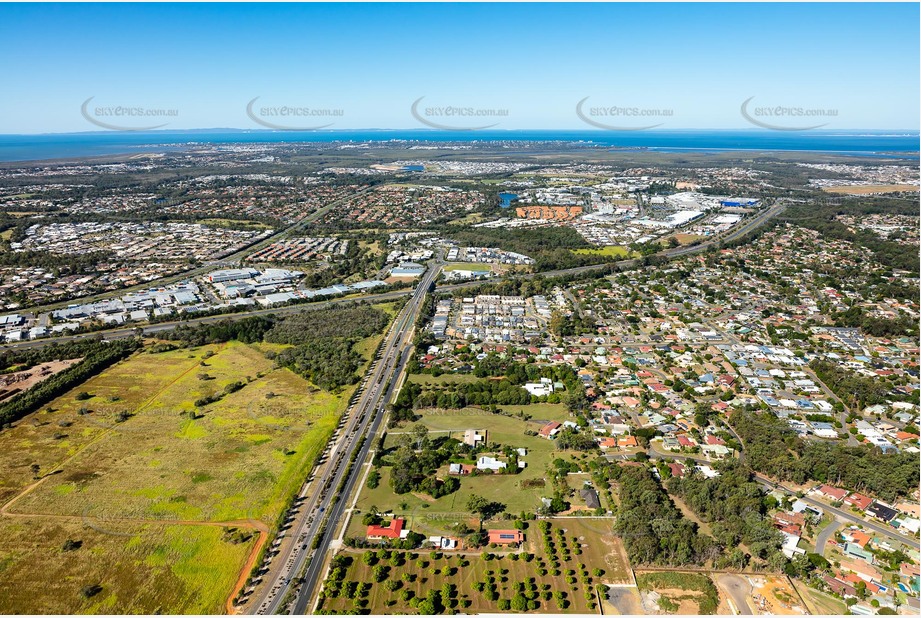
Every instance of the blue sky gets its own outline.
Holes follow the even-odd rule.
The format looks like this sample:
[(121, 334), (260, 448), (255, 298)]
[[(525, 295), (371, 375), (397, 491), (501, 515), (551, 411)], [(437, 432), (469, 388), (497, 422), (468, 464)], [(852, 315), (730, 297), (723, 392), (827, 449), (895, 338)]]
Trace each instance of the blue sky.
[(739, 113), (741, 103), (752, 96), (754, 105), (836, 109), (826, 128), (919, 129), (919, 5), (907, 4), (492, 4), (323, 4), (301, 5), (198, 4), (166, 5), (0, 4), (0, 79), (5, 94), (0, 101), (0, 134), (98, 130), (80, 114), (81, 103), (93, 96), (92, 106), (123, 106), (179, 110), (167, 128), (261, 128), (246, 115), (246, 103), (258, 96), (260, 106), (288, 106), (342, 110), (331, 128), (425, 128), (409, 111), (414, 100), (425, 96), (423, 107), (452, 106), (508, 110), (496, 128), (587, 129), (575, 112), (577, 102), (590, 96), (587, 106), (619, 106), (672, 111), (661, 128), (753, 128)]

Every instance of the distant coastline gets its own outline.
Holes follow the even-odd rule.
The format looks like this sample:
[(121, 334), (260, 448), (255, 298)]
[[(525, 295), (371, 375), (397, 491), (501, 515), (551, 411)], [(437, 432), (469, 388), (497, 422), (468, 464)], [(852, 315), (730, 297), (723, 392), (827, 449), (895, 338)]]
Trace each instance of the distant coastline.
[(663, 152), (699, 151), (724, 152), (728, 151), (795, 152), (864, 156), (918, 157), (920, 136), (917, 131), (820, 130), (791, 133), (760, 130), (664, 130), (625, 132), (579, 130), (538, 131), (534, 130), (438, 131), (420, 129), (398, 130), (349, 130), (308, 132), (220, 129), (206, 130), (166, 130), (146, 132), (97, 132), (31, 135), (0, 135), (0, 162), (42, 161), (178, 151), (211, 146), (350, 142), (355, 143), (378, 142), (452, 142), (459, 143), (490, 142), (564, 142), (579, 146), (621, 150), (651, 150)]

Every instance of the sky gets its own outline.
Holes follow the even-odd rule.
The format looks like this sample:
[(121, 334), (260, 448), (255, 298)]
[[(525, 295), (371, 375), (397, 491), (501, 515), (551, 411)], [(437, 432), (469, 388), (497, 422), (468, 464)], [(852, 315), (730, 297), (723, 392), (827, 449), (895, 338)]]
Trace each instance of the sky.
[[(827, 129), (919, 129), (919, 4), (888, 4), (339, 4), (0, 4), (0, 133), (72, 132), (101, 130), (97, 122), (132, 128), (162, 124), (169, 129), (216, 128), (265, 128), (264, 122), (297, 129), (328, 125), (330, 129), (427, 128), (429, 122), (460, 129), (497, 123), (496, 129), (590, 129), (587, 120), (630, 128), (658, 124), (663, 129), (754, 129), (740, 110), (746, 99), (749, 118), (781, 126), (824, 124)], [(447, 107), (481, 111), (486, 117), (443, 112)], [(125, 113), (127, 109), (167, 115), (153, 118)], [(297, 108), (302, 114), (279, 115), (282, 107)]]

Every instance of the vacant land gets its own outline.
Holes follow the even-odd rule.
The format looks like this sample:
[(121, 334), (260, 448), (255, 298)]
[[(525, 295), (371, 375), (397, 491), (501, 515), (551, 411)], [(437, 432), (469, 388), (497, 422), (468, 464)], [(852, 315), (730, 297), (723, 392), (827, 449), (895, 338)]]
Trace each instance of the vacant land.
[(699, 240), (706, 238), (702, 235), (683, 233), (675, 233), (673, 236), (680, 245), (687, 245)]
[(612, 257), (625, 258), (629, 257), (632, 253), (628, 247), (617, 245), (606, 245), (606, 246), (594, 248), (585, 248), (572, 250), (577, 254), (598, 255)]
[[(77, 402), (77, 392), (61, 397), (50, 406), (59, 409), (73, 402), (87, 409), (84, 422), (104, 427), (105, 434), (62, 464), (60, 471), (14, 503), (11, 512), (134, 518), (220, 521), (253, 518), (270, 524), (278, 517), (288, 496), (299, 486), (304, 471), (332, 433), (345, 398), (320, 391), (287, 369), (275, 369), (259, 348), (236, 343), (156, 354), (141, 354), (89, 381), (77, 390), (93, 396)], [(223, 393), (236, 381), (243, 386), (208, 405), (195, 406), (201, 399)]]
[(667, 572), (637, 572), (636, 580), (647, 613), (692, 614), (717, 614), (720, 604), (720, 594), (711, 578), (705, 574), (699, 573), (669, 571)]
[[(449, 223), (456, 225), (471, 225), (485, 221), (485, 216), (481, 213), (471, 213), (453, 220)], [(490, 185), (496, 181), (483, 181)]]
[[(630, 575), (619, 562), (611, 562), (607, 554), (620, 543), (613, 535), (599, 535), (595, 531), (581, 528), (579, 520), (557, 519), (549, 526), (554, 549), (548, 553), (536, 521), (532, 522), (526, 532), (526, 546), (518, 553), (481, 553), (427, 552), (382, 552), (349, 550), (342, 553), (350, 562), (338, 584), (327, 584), (322, 610), (333, 612), (356, 608), (367, 610), (372, 614), (404, 612), (420, 612), (413, 599), (425, 598), (432, 591), (438, 591), (443, 606), (467, 613), (492, 613), (509, 610), (508, 603), (529, 601), (528, 611), (548, 613), (592, 613), (597, 610), (599, 584), (626, 583)], [(358, 592), (358, 582), (365, 582), (366, 592)], [(365, 557), (366, 553), (375, 554), (371, 559)]]
[(273, 227), (264, 223), (242, 219), (218, 218), (210, 218), (199, 221), (203, 224), (218, 227), (267, 229)]
[(59, 360), (42, 363), (21, 371), (14, 371), (3, 375), (0, 379), (0, 400), (13, 396), (19, 392), (28, 390), (37, 384), (53, 376), (67, 368), (79, 362), (80, 358)]
[(755, 608), (759, 614), (784, 615), (802, 615), (807, 613), (802, 601), (788, 579), (783, 577), (752, 577), (753, 589), (752, 600), (748, 603), (751, 607)]
[(800, 594), (810, 613), (817, 615), (843, 615), (847, 612), (847, 607), (843, 600), (833, 597), (828, 594), (809, 587), (799, 581), (793, 580), (793, 583), (796, 589)]
[(443, 271), (449, 271), (466, 270), (471, 271), (486, 272), (492, 270), (492, 267), (488, 264), (484, 263), (466, 262), (460, 263), (450, 263), (444, 266)]
[[(23, 611), (133, 613), (220, 613), (257, 541), (277, 520), (333, 431), (354, 387), (335, 395), (320, 390), (287, 369), (277, 369), (264, 353), (284, 346), (232, 342), (157, 353), (143, 351), (101, 373), (0, 434), (0, 499), (3, 505), (0, 521), (0, 598), (21, 599)], [(68, 539), (84, 542), (79, 549), (62, 554), (62, 548)], [(22, 584), (27, 573), (34, 581)]]
[(124, 523), (111, 530), (98, 525), (94, 528), (79, 520), (60, 520), (44, 517), (0, 518), (0, 608), (7, 614), (157, 613), (162, 612), (216, 614), (223, 613), (225, 601), (237, 578), (240, 567), (255, 544), (255, 535), (245, 540), (226, 538), (223, 527)]

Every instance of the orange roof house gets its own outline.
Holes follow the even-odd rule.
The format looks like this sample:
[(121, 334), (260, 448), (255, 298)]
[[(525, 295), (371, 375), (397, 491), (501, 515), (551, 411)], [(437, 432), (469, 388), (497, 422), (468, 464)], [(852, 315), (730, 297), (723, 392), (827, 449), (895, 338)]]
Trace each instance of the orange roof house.
[(498, 545), (509, 545), (522, 543), (524, 539), (524, 535), (522, 531), (518, 530), (488, 530), (488, 542), (497, 544)]
[(819, 487), (817, 491), (824, 496), (834, 501), (842, 501), (849, 493), (847, 490), (838, 488), (825, 484)]
[(867, 544), (872, 541), (872, 537), (864, 532), (857, 530), (850, 533), (851, 541), (858, 545), (862, 548), (866, 548)]
[(617, 446), (617, 439), (610, 437), (599, 438), (598, 442), (601, 449), (605, 449), (614, 448)]
[(560, 422), (552, 421), (542, 427), (539, 432), (539, 436), (546, 438), (550, 438), (554, 436), (559, 432), (562, 426)]
[(367, 526), (366, 537), (369, 539), (381, 539), (386, 538), (395, 539), (399, 539), (405, 522), (404, 518), (393, 518), (387, 526), (371, 525)]

